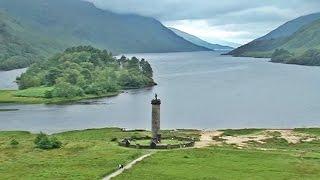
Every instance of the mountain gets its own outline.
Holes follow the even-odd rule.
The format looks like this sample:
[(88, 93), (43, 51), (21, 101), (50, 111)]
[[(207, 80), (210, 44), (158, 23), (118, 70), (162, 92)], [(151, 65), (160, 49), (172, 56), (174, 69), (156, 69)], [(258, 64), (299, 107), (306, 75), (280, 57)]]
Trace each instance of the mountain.
[(272, 54), (271, 61), (273, 62), (277, 62), (291, 64), (305, 65), (314, 66), (320, 66), (320, 19), (306, 26), (305, 26), (295, 33), (289, 37), (283, 45)]
[(192, 42), (194, 44), (211, 49), (212, 50), (230, 50), (234, 49), (233, 47), (220, 45), (218, 44), (213, 44), (205, 41), (195, 36), (182, 31), (171, 27), (170, 29), (179, 36), (187, 40), (188, 41)]
[[(314, 36), (318, 37), (319, 36), (316, 32), (319, 27), (317, 23), (313, 24), (316, 20), (320, 19), (320, 13), (315, 13), (297, 18), (282, 25), (276, 29), (264, 36), (255, 40), (232, 51), (228, 54), (235, 56), (263, 57), (271, 57), (272, 53), (277, 49), (283, 48), (293, 52), (295, 51), (302, 52), (309, 48), (317, 47), (320, 42), (317, 38), (313, 38), (309, 36)], [(303, 37), (307, 36), (308, 38)]]
[[(15, 31), (8, 30), (12, 36), (25, 43), (14, 43), (18, 46), (20, 45), (27, 46), (34, 49), (31, 54), (38, 57), (44, 57), (60, 51), (68, 47), (80, 45), (89, 45), (104, 49), (107, 49), (115, 53), (172, 52), (185, 51), (197, 51), (208, 50), (207, 48), (201, 47), (193, 44), (178, 36), (155, 19), (131, 14), (119, 14), (103, 10), (97, 8), (91, 3), (79, 0), (0, 0), (0, 12), (9, 19), (14, 22), (15, 26), (19, 30)], [(3, 68), (2, 61), (10, 62), (10, 58), (16, 55), (26, 54), (22, 50), (20, 53), (10, 55), (0, 62), (0, 69), (12, 69), (17, 67), (9, 67)], [(25, 63), (18, 66), (25, 67)], [(0, 44), (8, 48), (6, 44)]]
[(47, 51), (43, 49), (43, 52), (41, 49), (41, 45), (35, 47), (35, 44), (40, 44), (40, 40), (37, 38), (31, 38), (35, 36), (33, 36), (29, 33), (27, 29), (14, 19), (8, 16), (4, 13), (0, 13), (0, 69), (5, 70), (13, 69), (18, 68), (22, 68), (27, 66), (35, 61), (44, 58), (40, 55), (45, 55)]

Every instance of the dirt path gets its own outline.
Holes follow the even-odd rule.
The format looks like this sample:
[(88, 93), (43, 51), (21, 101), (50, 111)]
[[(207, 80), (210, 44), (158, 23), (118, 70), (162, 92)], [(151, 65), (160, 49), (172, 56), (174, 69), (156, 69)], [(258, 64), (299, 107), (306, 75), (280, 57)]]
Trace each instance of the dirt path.
[(220, 144), (220, 142), (216, 141), (213, 140), (213, 137), (219, 137), (224, 133), (220, 131), (203, 131), (200, 138), (200, 139), (201, 140), (196, 142), (194, 147), (197, 148), (201, 148), (206, 147), (212, 145), (216, 145)]
[(133, 167), (133, 165), (134, 165), (139, 162), (155, 153), (156, 152), (152, 152), (147, 154), (146, 154), (134, 160), (128, 164), (123, 168), (118, 170), (111, 174), (103, 178), (103, 180), (109, 180), (119, 175), (125, 170), (127, 170)]

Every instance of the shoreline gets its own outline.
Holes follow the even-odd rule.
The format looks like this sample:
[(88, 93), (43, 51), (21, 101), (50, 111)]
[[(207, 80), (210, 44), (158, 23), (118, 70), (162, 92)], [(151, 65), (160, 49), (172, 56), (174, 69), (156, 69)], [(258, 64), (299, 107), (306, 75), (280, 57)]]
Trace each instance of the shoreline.
[[(230, 131), (239, 132), (246, 131), (244, 132), (251, 131), (289, 131), (305, 129), (310, 129), (308, 130), (316, 129), (320, 129), (320, 126), (316, 127), (316, 126), (312, 127), (305, 127), (285, 128), (237, 128), (207, 129), (200, 129), (186, 128), (166, 129), (161, 129), (161, 131), (173, 131), (171, 132), (178, 131), (196, 131), (200, 133), (203, 132), (208, 132), (217, 131), (221, 132)], [(97, 130), (112, 129), (118, 129), (123, 131), (121, 132), (151, 132), (151, 130), (147, 129), (132, 129), (117, 127), (110, 126), (110, 127), (87, 128), (81, 129), (75, 129), (63, 130), (55, 132), (48, 133), (46, 134), (53, 135), (64, 133), (78, 132), (91, 131)], [(0, 130), (0, 132), (24, 132), (32, 134), (36, 134), (41, 132), (45, 132), (46, 133), (45, 131), (40, 131), (20, 130)]]
[(13, 94), (19, 90), (0, 90), (0, 104), (26, 104), (64, 104), (76, 102), (83, 100), (94, 99), (96, 99), (108, 97), (113, 97), (118, 95), (122, 93), (122, 91), (116, 92), (111, 92), (106, 94), (100, 95), (86, 95), (82, 97), (78, 96), (79, 97), (69, 98), (50, 98), (30, 97), (22, 97), (16, 96)]
[(17, 96), (14, 94), (20, 91), (18, 90), (4, 90), (0, 89), (0, 105), (3, 104), (32, 104), (66, 104), (78, 102), (82, 100), (88, 100), (93, 99), (91, 100), (103, 98), (114, 97), (119, 95), (127, 90), (138, 89), (140, 89), (152, 87), (158, 85), (157, 83), (153, 82), (153, 83), (140, 88), (128, 87), (124, 89), (120, 90), (116, 92), (110, 92), (106, 94), (98, 95), (88, 94), (83, 96), (79, 96), (72, 98), (49, 98), (37, 97)]

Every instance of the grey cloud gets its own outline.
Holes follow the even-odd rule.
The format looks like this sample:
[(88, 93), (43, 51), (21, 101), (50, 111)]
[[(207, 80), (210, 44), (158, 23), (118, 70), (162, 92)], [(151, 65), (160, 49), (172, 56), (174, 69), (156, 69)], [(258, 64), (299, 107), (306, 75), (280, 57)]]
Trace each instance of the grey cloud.
[(269, 0), (265, 1), (261, 0), (225, 0), (221, 1), (211, 0), (86, 0), (93, 2), (96, 7), (118, 13), (132, 13), (155, 18), (163, 22), (185, 20), (206, 20), (209, 25), (223, 30), (243, 32), (251, 30), (247, 34), (239, 35), (238, 40), (244, 42), (250, 39), (263, 35), (269, 31), (287, 21), (295, 18), (299, 16), (308, 14), (320, 11), (320, 0)]
[(133, 13), (156, 18), (162, 21), (168, 21), (188, 19), (204, 19), (213, 18), (217, 16), (221, 17), (221, 16), (239, 12), (244, 12), (251, 13), (252, 16), (256, 16), (260, 11), (262, 14), (268, 15), (272, 14), (274, 9), (281, 9), (287, 11), (292, 11), (291, 16), (296, 16), (313, 12), (319, 9), (320, 5), (320, 0), (292, 0), (288, 1), (284, 0), (270, 0), (266, 1), (256, 0), (226, 0), (222, 1), (206, 0), (163, 0), (159, 1), (151, 0), (88, 0), (94, 3), (97, 7), (113, 11), (119, 13)]

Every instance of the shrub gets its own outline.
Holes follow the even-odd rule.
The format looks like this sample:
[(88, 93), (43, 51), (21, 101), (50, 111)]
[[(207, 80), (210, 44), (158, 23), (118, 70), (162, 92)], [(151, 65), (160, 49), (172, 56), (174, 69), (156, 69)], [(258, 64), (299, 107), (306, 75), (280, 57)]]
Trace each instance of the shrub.
[(294, 54), (293, 54), (288, 51), (284, 49), (276, 49), (272, 55), (271, 60), (272, 62), (276, 62), (285, 63), (291, 60), (294, 56)]
[(83, 90), (80, 88), (76, 86), (69, 84), (71, 83), (63, 82), (59, 82), (54, 88), (52, 92), (52, 97), (59, 97), (72, 98), (78, 96), (83, 96), (84, 94)]
[(41, 132), (38, 136), (37, 134), (36, 140), (35, 138), (34, 142), (37, 148), (42, 149), (47, 149), (45, 150), (52, 149), (56, 149), (61, 147), (62, 145), (62, 144), (57, 138), (53, 137), (49, 138), (48, 135), (45, 134)]
[(13, 139), (10, 141), (10, 145), (13, 146), (17, 146), (19, 143), (17, 140)]

